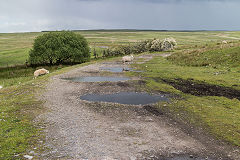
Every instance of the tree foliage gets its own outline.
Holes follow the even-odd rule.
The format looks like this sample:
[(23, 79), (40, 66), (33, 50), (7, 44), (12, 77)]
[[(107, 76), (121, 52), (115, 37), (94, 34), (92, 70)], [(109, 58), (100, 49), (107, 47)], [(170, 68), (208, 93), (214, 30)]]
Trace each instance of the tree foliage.
[(52, 65), (56, 64), (73, 63), (82, 63), (90, 60), (90, 56), (89, 47), (87, 42), (85, 38), (79, 34), (69, 31), (63, 31), (59, 32), (50, 32), (42, 35), (36, 38), (34, 42), (33, 49), (30, 50), (29, 55), (29, 60), (30, 64), (34, 65), (43, 64), (48, 64)]

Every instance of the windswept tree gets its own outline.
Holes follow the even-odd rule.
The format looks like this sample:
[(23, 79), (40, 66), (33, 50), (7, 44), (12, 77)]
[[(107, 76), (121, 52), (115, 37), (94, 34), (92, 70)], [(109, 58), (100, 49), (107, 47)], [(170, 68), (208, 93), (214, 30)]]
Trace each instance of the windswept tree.
[(90, 60), (90, 55), (89, 48), (88, 44), (86, 40), (82, 35), (69, 31), (63, 31), (59, 32), (50, 32), (37, 37), (34, 42), (33, 49), (30, 50), (29, 55), (29, 63), (33, 65), (37, 65), (48, 64), (52, 65), (56, 64), (75, 63), (82, 63)]

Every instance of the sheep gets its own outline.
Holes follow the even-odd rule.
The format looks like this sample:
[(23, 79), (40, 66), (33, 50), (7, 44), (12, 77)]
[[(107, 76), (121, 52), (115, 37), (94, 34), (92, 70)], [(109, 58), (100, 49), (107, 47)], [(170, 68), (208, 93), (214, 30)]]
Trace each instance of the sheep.
[(223, 39), (222, 44), (227, 44), (228, 43), (225, 39), (224, 41)]
[(0, 89), (4, 87), (0, 85)]
[(133, 55), (129, 55), (131, 56), (126, 56), (122, 57), (122, 61), (125, 65), (125, 62), (129, 62), (133, 61), (134, 57)]
[(49, 72), (49, 71), (43, 68), (41, 69), (39, 69), (34, 72), (34, 78), (39, 77), (37, 76), (48, 74)]

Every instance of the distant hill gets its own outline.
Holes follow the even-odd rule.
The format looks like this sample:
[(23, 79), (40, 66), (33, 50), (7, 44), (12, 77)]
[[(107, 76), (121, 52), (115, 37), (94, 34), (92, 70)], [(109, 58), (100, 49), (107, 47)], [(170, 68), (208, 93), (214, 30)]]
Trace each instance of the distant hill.
[[(145, 31), (150, 32), (198, 32), (213, 31), (229, 31), (227, 30), (163, 30), (147, 29), (91, 29), (93, 30), (89, 29), (91, 30), (70, 30), (73, 31), (77, 32), (86, 31), (92, 31), (97, 32), (95, 31), (103, 32), (101, 31), (108, 32), (147, 32)], [(40, 31), (43, 32), (52, 32), (50, 31)]]

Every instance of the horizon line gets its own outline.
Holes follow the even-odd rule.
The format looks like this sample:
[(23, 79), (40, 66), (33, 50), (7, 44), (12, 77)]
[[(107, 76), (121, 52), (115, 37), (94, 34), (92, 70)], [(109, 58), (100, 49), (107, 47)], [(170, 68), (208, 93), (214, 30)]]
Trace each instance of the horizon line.
[(182, 29), (184, 30), (172, 29), (169, 30), (165, 29), (73, 29), (69, 30), (50, 30), (34, 31), (30, 31), (14, 32), (0, 32), (1, 34), (7, 33), (5, 34), (10, 33), (35, 33), (46, 32), (50, 32), (67, 31), (71, 31), (75, 32), (80, 31), (148, 31), (165, 32), (202, 32), (206, 31), (204, 32), (211, 31), (240, 31), (240, 30), (234, 30), (220, 29), (214, 30), (208, 29), (210, 30), (206, 29)]

